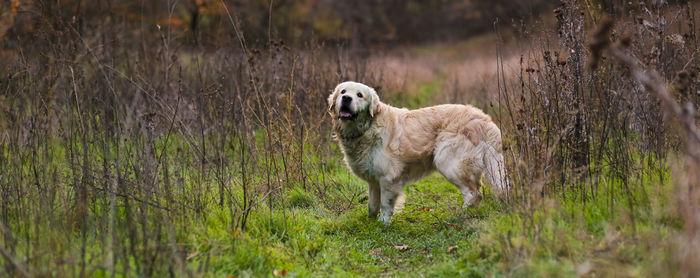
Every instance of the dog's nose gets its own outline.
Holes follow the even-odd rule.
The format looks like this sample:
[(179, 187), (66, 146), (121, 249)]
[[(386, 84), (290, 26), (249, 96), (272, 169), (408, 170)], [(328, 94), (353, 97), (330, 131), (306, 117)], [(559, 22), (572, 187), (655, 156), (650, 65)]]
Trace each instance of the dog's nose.
[(342, 96), (342, 102), (346, 103), (351, 101), (353, 99), (349, 96)]

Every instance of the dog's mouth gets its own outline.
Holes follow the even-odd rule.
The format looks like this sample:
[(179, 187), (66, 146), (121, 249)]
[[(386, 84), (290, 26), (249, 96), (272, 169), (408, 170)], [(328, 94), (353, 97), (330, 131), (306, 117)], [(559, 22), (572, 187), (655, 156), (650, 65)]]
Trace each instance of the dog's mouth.
[(344, 106), (342, 106), (339, 111), (338, 116), (338, 118), (342, 121), (352, 121), (356, 119), (357, 115), (352, 113), (348, 107)]

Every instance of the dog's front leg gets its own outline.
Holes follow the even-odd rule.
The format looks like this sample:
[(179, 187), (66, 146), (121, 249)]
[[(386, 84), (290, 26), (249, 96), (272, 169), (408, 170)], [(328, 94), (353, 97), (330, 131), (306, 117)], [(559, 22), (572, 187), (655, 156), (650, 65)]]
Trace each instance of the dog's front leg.
[(369, 182), (369, 186), (368, 209), (368, 217), (371, 218), (376, 219), (378, 213), (380, 208), (380, 192), (381, 192), (379, 183), (375, 182)]
[(384, 224), (389, 225), (397, 198), (398, 194), (397, 190), (395, 190), (394, 184), (388, 183), (381, 183), (381, 214), (380, 219)]

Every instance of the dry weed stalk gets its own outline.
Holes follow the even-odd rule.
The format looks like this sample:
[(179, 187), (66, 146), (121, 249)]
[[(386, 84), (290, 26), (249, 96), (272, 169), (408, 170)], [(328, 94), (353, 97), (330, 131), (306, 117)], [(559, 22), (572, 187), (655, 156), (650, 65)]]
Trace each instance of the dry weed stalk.
[[(700, 271), (700, 266), (696, 265), (700, 258), (700, 134), (695, 118), (695, 105), (689, 101), (682, 105), (674, 99), (668, 89), (668, 85), (655, 70), (646, 68), (627, 50), (628, 38), (619, 43), (612, 44), (609, 39), (609, 33), (615, 23), (609, 19), (602, 21), (595, 35), (596, 41), (595, 47), (601, 51), (595, 51), (593, 59), (598, 60), (604, 51), (623, 65), (630, 69), (632, 77), (640, 83), (649, 91), (653, 93), (661, 102), (668, 119), (676, 123), (684, 145), (684, 164), (682, 172), (683, 176), (677, 179), (678, 210), (684, 221), (684, 232), (678, 241), (677, 259), (680, 265), (680, 273), (682, 277), (692, 277)], [(594, 69), (595, 64), (591, 64)]]
[[(649, 183), (662, 187), (667, 169), (667, 153), (675, 151), (680, 134), (686, 156), (686, 173), (680, 181), (683, 200), (680, 211), (690, 225), (685, 226), (686, 234), (696, 235), (698, 205), (697, 180), (698, 134), (694, 117), (699, 97), (692, 94), (697, 86), (694, 62), (697, 56), (695, 28), (692, 17), (677, 17), (667, 23), (664, 14), (694, 14), (691, 6), (678, 5), (678, 11), (671, 13), (666, 4), (655, 5), (650, 9), (642, 6), (641, 13), (615, 14), (616, 21), (622, 22), (620, 29), (613, 28), (611, 19), (594, 13), (596, 9), (580, 10), (578, 1), (562, 1), (562, 6), (554, 11), (557, 21), (556, 39), (549, 30), (536, 34), (537, 41), (522, 55), (517, 78), (509, 79), (503, 68), (503, 58), (499, 55), (499, 91), (500, 117), (511, 176), (523, 215), (528, 237), (538, 239), (542, 224), (535, 215), (553, 194), (560, 194), (560, 200), (588, 203), (603, 200), (608, 204), (605, 212), (612, 218), (620, 214), (636, 233), (636, 214), (650, 205)], [(664, 79), (673, 79), (677, 90), (684, 92), (675, 97), (667, 90)], [(586, 22), (589, 18), (599, 23), (591, 35), (587, 35)], [(668, 132), (672, 121), (676, 121), (683, 132)], [(620, 60), (632, 66), (621, 67), (617, 65)], [(686, 263), (685, 272), (692, 273), (690, 264)], [(697, 260), (697, 254), (683, 259)], [(687, 101), (682, 105), (678, 104), (677, 99)], [(676, 33), (668, 32), (672, 25)], [(695, 237), (685, 242), (696, 242)], [(618, 41), (613, 48), (611, 41)]]

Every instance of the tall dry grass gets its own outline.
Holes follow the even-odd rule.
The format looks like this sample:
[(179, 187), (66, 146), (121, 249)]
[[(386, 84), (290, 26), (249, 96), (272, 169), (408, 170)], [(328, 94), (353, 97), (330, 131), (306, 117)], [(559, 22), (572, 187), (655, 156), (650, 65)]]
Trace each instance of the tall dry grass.
[[(324, 176), (330, 149), (325, 97), (334, 85), (345, 79), (373, 80), (365, 61), (345, 47), (330, 51), (319, 46), (293, 47), (272, 38), (253, 47), (237, 29), (239, 21), (235, 13), (229, 13), (232, 32), (215, 50), (184, 44), (176, 37), (171, 24), (154, 25), (119, 20), (118, 15), (85, 23), (65, 15), (64, 6), (42, 1), (32, 10), (40, 19), (33, 36), (19, 37), (0, 63), (0, 226), (1, 276), (90, 276), (95, 274), (152, 276), (192, 274), (186, 266), (188, 228), (204, 222), (210, 211), (224, 211), (232, 234), (247, 228), (250, 213), (265, 209), (286, 210), (283, 192), (297, 187), (325, 198), (330, 190), (344, 190)], [(173, 10), (176, 3), (169, 3), (168, 10)], [(340, 204), (325, 202), (331, 208)]]
[[(638, 216), (665, 197), (652, 195), (667, 182), (669, 167), (679, 157), (686, 162), (671, 180), (676, 186), (676, 206), (683, 218), (685, 233), (679, 240), (676, 250), (678, 257), (673, 267), (680, 276), (691, 277), (698, 271), (692, 261), (697, 259), (697, 223), (698, 210), (697, 203), (697, 164), (698, 134), (695, 114), (700, 107), (699, 83), (697, 77), (700, 70), (696, 21), (696, 5), (690, 2), (669, 4), (664, 2), (623, 4), (615, 9), (607, 9), (595, 1), (562, 1), (562, 5), (553, 11), (556, 18), (556, 29), (528, 29), (522, 39), (534, 40), (532, 47), (521, 56), (519, 70), (514, 77), (508, 77), (503, 56), (499, 54), (498, 102), (497, 117), (502, 125), (511, 178), (514, 182), (514, 205), (523, 212), (528, 232), (536, 233), (546, 225), (546, 217), (541, 217), (541, 207), (548, 207), (551, 197), (566, 202), (597, 203), (603, 199), (607, 205), (606, 215), (622, 214), (634, 231)], [(536, 239), (539, 235), (529, 235)]]

